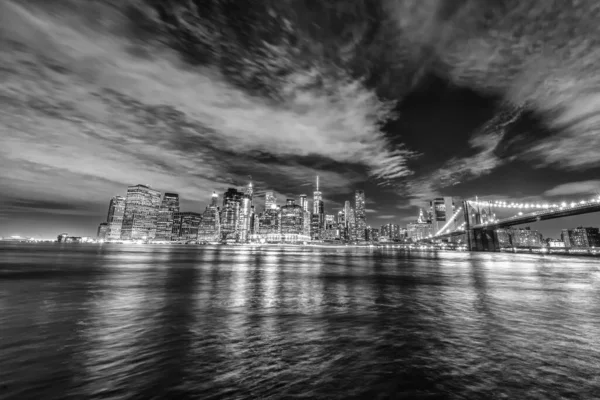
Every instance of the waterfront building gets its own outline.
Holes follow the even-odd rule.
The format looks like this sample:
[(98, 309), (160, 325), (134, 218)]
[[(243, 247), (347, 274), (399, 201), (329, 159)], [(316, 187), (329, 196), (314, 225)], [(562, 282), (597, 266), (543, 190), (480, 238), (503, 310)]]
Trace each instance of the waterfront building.
[(406, 230), (401, 228), (398, 224), (390, 223), (381, 226), (379, 237), (387, 240), (385, 241), (399, 241), (405, 238), (406, 234)]
[(355, 211), (353, 208), (349, 208), (349, 212), (347, 220), (348, 221), (347, 226), (348, 224), (348, 237), (350, 241), (357, 241), (358, 239), (357, 235), (356, 222), (355, 215)]
[(121, 237), (121, 232), (125, 208), (126, 198), (122, 196), (114, 196), (110, 201), (109, 205), (107, 218), (108, 228), (106, 240), (119, 240)]
[(237, 240), (237, 236), (239, 227), (242, 204), (243, 193), (234, 188), (228, 188), (223, 197), (223, 207), (221, 211), (221, 235), (224, 240)]
[(155, 239), (158, 213), (161, 202), (161, 193), (145, 185), (128, 186), (121, 232), (121, 239), (126, 240), (150, 240)]
[(316, 214), (312, 213), (310, 219), (311, 217), (311, 222), (310, 237), (314, 240), (320, 240), (321, 238), (321, 234), (323, 229), (323, 225), (321, 221), (321, 214)]
[(425, 219), (422, 208), (420, 209), (418, 218), (416, 222), (407, 224), (407, 237), (413, 241), (424, 240), (432, 235), (432, 224)]
[(273, 204), (271, 208), (266, 210), (259, 215), (259, 219), (258, 234), (263, 236), (269, 235), (280, 234), (280, 216), (279, 209)]
[(516, 228), (507, 229), (511, 236), (511, 240), (514, 247), (525, 247), (529, 248), (534, 247), (542, 247), (544, 244), (542, 235), (538, 231), (532, 230), (529, 227), (516, 229)]
[(303, 210), (303, 235), (309, 237), (311, 237), (311, 215), (310, 211), (306, 210)]
[(546, 240), (547, 246), (550, 248), (565, 248), (565, 244), (564, 241), (557, 239), (553, 239), (549, 238), (547, 239)]
[(69, 236), (68, 233), (62, 233), (57, 236), (57, 241), (60, 243), (64, 243)]
[(292, 234), (303, 235), (304, 231), (304, 211), (300, 205), (297, 205), (293, 199), (287, 199), (286, 205), (282, 206), (280, 210), (280, 234)]
[(246, 242), (248, 239), (248, 234), (250, 233), (252, 218), (253, 218), (252, 214), (253, 188), (252, 181), (248, 185), (244, 194), (242, 197), (241, 201), (237, 233), (237, 240), (241, 242)]
[(336, 215), (328, 214), (326, 215), (325, 216), (325, 229), (336, 229), (336, 225), (335, 216)]
[(380, 238), (380, 230), (376, 228), (373, 228), (369, 226), (366, 230), (366, 240), (372, 242), (378, 242)]
[(366, 230), (367, 226), (366, 222), (365, 201), (365, 194), (363, 190), (355, 190), (355, 213), (356, 235), (356, 239), (360, 241), (366, 240)]
[[(566, 247), (575, 248), (581, 248), (600, 247), (600, 237), (599, 228), (595, 228), (589, 227), (586, 228), (582, 227), (578, 227), (574, 229), (563, 230), (563, 240)], [(568, 239), (564, 240), (566, 236)]]
[(102, 222), (104, 223), (100, 223), (97, 233), (97, 239), (100, 240), (106, 240), (106, 239), (108, 232), (108, 223), (106, 222)]
[(273, 191), (267, 191), (265, 194), (265, 210), (268, 210), (276, 206), (276, 198)]
[(511, 238), (510, 231), (509, 229), (496, 229), (496, 234), (500, 248), (506, 248), (513, 247)]
[(220, 220), (218, 201), (218, 195), (214, 192), (213, 192), (210, 205), (206, 207), (205, 211), (203, 213), (198, 230), (198, 234), (197, 238), (198, 242), (215, 242), (220, 241), (221, 237)]
[(164, 193), (162, 201), (158, 214), (155, 240), (160, 241), (171, 241), (174, 213), (179, 212), (180, 208), (179, 195), (175, 193)]
[(202, 218), (201, 214), (194, 212), (175, 212), (173, 218), (172, 236), (173, 240), (185, 242), (193, 241), (197, 241), (200, 226)]

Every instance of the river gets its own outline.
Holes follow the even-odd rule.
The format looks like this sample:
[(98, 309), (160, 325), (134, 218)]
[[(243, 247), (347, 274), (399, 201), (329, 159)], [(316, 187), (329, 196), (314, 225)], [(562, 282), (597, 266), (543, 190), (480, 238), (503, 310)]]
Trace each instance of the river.
[(263, 399), (298, 398), (315, 399), (492, 399), (600, 399), (600, 265), (598, 259), (541, 255), (452, 252), (409, 252), (396, 249), (340, 248), (279, 248), (58, 244), (0, 244), (0, 399)]

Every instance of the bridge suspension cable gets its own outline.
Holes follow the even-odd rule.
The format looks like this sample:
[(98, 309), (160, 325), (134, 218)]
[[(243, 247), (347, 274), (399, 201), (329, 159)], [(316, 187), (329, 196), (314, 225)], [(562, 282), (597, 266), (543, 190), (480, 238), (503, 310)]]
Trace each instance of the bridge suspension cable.
[(449, 219), (446, 223), (434, 236), (437, 236), (444, 232), (449, 226), (451, 222), (453, 222), (463, 210), (462, 208), (459, 208), (454, 214), (451, 219)]
[(587, 200), (582, 200), (575, 202), (548, 203), (548, 202), (523, 203), (509, 202), (502, 200), (489, 200), (483, 201), (479, 200), (475, 201), (469, 200), (469, 203), (477, 206), (501, 208), (522, 209), (541, 209), (564, 208), (600, 202), (600, 196)]

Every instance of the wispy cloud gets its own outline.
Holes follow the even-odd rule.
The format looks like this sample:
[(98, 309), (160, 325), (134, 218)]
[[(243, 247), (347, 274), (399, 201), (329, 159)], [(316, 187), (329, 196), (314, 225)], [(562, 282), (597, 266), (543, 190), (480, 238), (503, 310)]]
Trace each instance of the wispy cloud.
[(562, 196), (588, 195), (592, 196), (600, 193), (600, 180), (589, 180), (587, 181), (575, 182), (571, 183), (563, 184), (557, 186), (544, 192), (545, 196), (555, 197)]

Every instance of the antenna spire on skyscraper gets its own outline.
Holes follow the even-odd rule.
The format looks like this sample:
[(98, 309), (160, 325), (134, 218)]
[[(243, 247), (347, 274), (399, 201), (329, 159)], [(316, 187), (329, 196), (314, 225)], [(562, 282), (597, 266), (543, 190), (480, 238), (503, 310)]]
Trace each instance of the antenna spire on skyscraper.
[(319, 177), (317, 174), (316, 179), (316, 191), (319, 191)]

